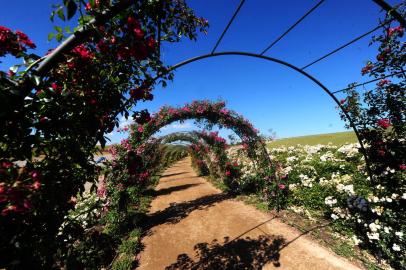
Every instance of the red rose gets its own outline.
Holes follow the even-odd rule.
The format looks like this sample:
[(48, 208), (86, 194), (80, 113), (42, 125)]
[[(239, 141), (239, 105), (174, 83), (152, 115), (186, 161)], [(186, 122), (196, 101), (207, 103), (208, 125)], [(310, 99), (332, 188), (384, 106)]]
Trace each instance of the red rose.
[(88, 2), (85, 7), (86, 12), (87, 11), (90, 11), (92, 8), (91, 4), (89, 3), (91, 2)]
[(287, 187), (283, 184), (278, 184), (279, 189), (283, 190), (284, 189)]
[(41, 187), (41, 183), (39, 181), (35, 181), (32, 185), (32, 188), (36, 190), (37, 190)]
[(4, 161), (3, 163), (2, 161), (2, 167), (7, 169), (13, 166), (13, 163), (12, 163), (8, 161)]
[(379, 126), (384, 129), (386, 129), (390, 127), (391, 125), (391, 123), (389, 119), (385, 118), (383, 119), (381, 119), (377, 121), (378, 126)]
[(149, 52), (155, 52), (157, 44), (156, 40), (152, 37), (151, 36), (147, 38), (146, 44)]
[(86, 61), (90, 60), (94, 58), (94, 54), (89, 51), (84, 45), (80, 45), (76, 47), (72, 50), (73, 53), (77, 55), (82, 59)]
[(13, 77), (15, 74), (16, 73), (11, 70), (8, 70), (7, 74), (9, 77)]
[(51, 87), (55, 92), (60, 93), (62, 89), (62, 86), (58, 85), (57, 83), (53, 82), (52, 84), (51, 82)]
[(98, 51), (99, 50), (102, 53), (104, 53), (108, 51), (109, 47), (107, 43), (102, 39), (97, 43), (96, 47)]
[(377, 55), (377, 60), (380, 61), (384, 61), (385, 60), (385, 56), (382, 52), (382, 54)]
[(399, 26), (393, 28), (389, 28), (387, 31), (387, 35), (390, 37), (395, 34), (399, 34), (400, 37), (404, 36), (403, 35), (403, 30), (402, 26), (399, 25)]
[(380, 81), (377, 85), (380, 87), (382, 87), (387, 84), (390, 84), (391, 82), (392, 81), (385, 79), (384, 79), (380, 80)]
[(31, 172), (31, 175), (32, 179), (37, 180), (41, 179), (40, 178), (40, 173), (39, 172), (34, 170), (34, 171)]
[(369, 64), (368, 64), (364, 67), (363, 67), (361, 71), (362, 75), (364, 75), (368, 73), (372, 70), (373, 66), (370, 62)]
[(137, 60), (139, 61), (144, 60), (146, 59), (148, 55), (148, 51), (144, 44), (138, 44), (137, 45), (131, 48), (131, 56), (132, 56)]
[(127, 23), (128, 27), (133, 29), (136, 28), (140, 28), (140, 22), (135, 18), (131, 16), (127, 18)]
[(144, 31), (140, 28), (135, 28), (133, 29), (134, 35), (137, 38), (135, 39), (142, 40), (144, 37)]

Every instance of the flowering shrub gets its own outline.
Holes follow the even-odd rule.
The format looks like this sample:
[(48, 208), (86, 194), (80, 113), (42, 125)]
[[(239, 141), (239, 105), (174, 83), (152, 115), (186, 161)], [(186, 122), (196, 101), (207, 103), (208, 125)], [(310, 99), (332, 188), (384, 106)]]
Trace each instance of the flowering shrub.
[(198, 175), (201, 176), (205, 176), (210, 175), (209, 160), (210, 159), (209, 155), (209, 151), (210, 151), (208, 146), (200, 142), (195, 142), (197, 143), (194, 143), (189, 146), (189, 150), (192, 161), (192, 167), (196, 170)]
[[(359, 240), (379, 257), (389, 261), (391, 265), (398, 269), (406, 267), (405, 240), (401, 237), (406, 231), (405, 223), (400, 221), (406, 218), (406, 205), (403, 200), (406, 189), (406, 176), (405, 171), (406, 165), (406, 105), (405, 98), (406, 76), (404, 70), (406, 62), (404, 35), (404, 29), (394, 23), (394, 20), (389, 13), (384, 20), (384, 32), (373, 38), (373, 43), (378, 43), (378, 53), (375, 61), (368, 61), (367, 65), (362, 69), (361, 73), (379, 81), (373, 89), (367, 89), (363, 94), (357, 93), (352, 84), (346, 92), (347, 96), (343, 101), (343, 105), (358, 127), (362, 140), (367, 146), (365, 150), (367, 155), (373, 178), (367, 180), (371, 190), (366, 194), (359, 190), (346, 190), (349, 196), (347, 206), (342, 208), (342, 213), (349, 213), (356, 217), (351, 226), (356, 229)], [(405, 16), (405, 2), (397, 10)], [(389, 74), (391, 79), (386, 79)]]
[[(283, 180), (285, 185), (284, 190), (288, 191), (287, 206), (294, 211), (307, 215), (310, 219), (314, 219), (321, 215), (334, 221), (334, 226), (348, 237), (357, 245), (376, 251), (382, 249), (388, 253), (380, 255), (396, 266), (403, 264), (405, 240), (402, 236), (405, 232), (404, 221), (392, 218), (402, 214), (393, 211), (405, 203), (406, 197), (405, 191), (399, 190), (388, 195), (376, 195), (376, 187), (383, 193), (388, 188), (381, 185), (377, 187), (373, 186), (367, 174), (364, 159), (360, 152), (358, 144), (348, 144), (340, 147), (332, 145), (303, 146), (272, 148), (270, 152), (271, 159), (278, 161), (285, 176)], [(395, 174), (404, 178), (406, 174), (404, 170), (395, 170), (387, 167), (384, 174), (389, 175)]]
[[(23, 57), (28, 49), (33, 49), (37, 47), (29, 38), (26, 34), (18, 30), (14, 32), (10, 29), (4, 26), (0, 26), (0, 57), (10, 54), (16, 57)], [(13, 76), (14, 71), (10, 71), (9, 76)]]
[[(0, 240), (0, 267), (29, 268), (51, 268), (66, 245), (57, 235), (64, 217), (73, 206), (69, 199), (84, 190), (84, 182), (96, 182), (97, 176), (93, 155), (98, 141), (103, 147), (106, 141), (104, 135), (112, 130), (118, 123), (119, 114), (129, 117), (129, 111), (137, 102), (152, 100), (151, 90), (155, 82), (151, 79), (160, 74), (163, 83), (172, 76), (159, 58), (158, 44), (162, 41), (175, 42), (180, 40), (179, 32), (191, 39), (196, 39), (198, 29), (204, 30), (207, 25), (206, 21), (196, 17), (183, 1), (171, 1), (161, 7), (157, 1), (132, 1), (129, 8), (120, 10), (115, 16), (106, 21), (99, 19), (104, 11), (115, 8), (119, 1), (112, 0), (92, 1), (85, 7), (80, 0), (68, 0), (54, 12), (62, 19), (71, 19), (78, 9), (81, 14), (78, 22), (80, 26), (96, 18), (97, 23), (84, 27), (92, 30), (83, 43), (73, 47), (52, 63), (52, 69), (46, 74), (36, 74), (37, 57), (26, 52), (35, 46), (24, 33), (0, 27), (0, 57), (8, 54), (24, 58), (27, 71), (21, 71), (24, 65), (12, 67), (8, 73), (0, 72), (0, 105), (2, 109), (0, 116), (0, 213), (0, 229), (2, 233)], [(56, 39), (60, 41), (64, 39), (63, 28), (57, 27)]]

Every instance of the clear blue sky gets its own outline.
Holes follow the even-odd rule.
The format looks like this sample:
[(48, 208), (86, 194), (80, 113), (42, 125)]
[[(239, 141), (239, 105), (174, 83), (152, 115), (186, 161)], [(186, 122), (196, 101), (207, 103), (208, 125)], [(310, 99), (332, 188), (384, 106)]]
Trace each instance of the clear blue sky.
[[(141, 109), (146, 108), (153, 112), (163, 105), (181, 105), (196, 99), (225, 99), (228, 107), (237, 111), (250, 120), (264, 134), (271, 128), (276, 132), (278, 137), (285, 137), (343, 131), (344, 125), (332, 100), (316, 85), (301, 75), (280, 65), (258, 59), (233, 56), (223, 56), (204, 60), (183, 67), (176, 71), (174, 81), (165, 89), (157, 88), (154, 92), (155, 97), (154, 101), (141, 104), (137, 108)], [(323, 4), (267, 53), (266, 55), (285, 60), (300, 67), (375, 27), (383, 14), (377, 5), (370, 0), (326, 0)], [(308, 10), (318, 2), (317, 0), (294, 0), (280, 1), (258, 0), (246, 0), (245, 4), (216, 51), (243, 51), (259, 53), (265, 48)], [(191, 0), (187, 1), (197, 14), (209, 20), (210, 26), (207, 35), (201, 35), (196, 42), (184, 41), (179, 44), (167, 44), (162, 49), (162, 56), (165, 64), (174, 64), (185, 59), (210, 52), (229, 19), (238, 5), (239, 0)], [(62, 0), (47, 0), (39, 1), (15, 0), (3, 2), (0, 12), (0, 25), (21, 30), (28, 34), (38, 46), (36, 53), (41, 55), (56, 44), (47, 42), (47, 34), (52, 31), (53, 26), (49, 18), (52, 3), (58, 3)], [(360, 70), (368, 59), (374, 59), (376, 48), (368, 46), (371, 37), (367, 37), (306, 70), (317, 78), (332, 91), (346, 87), (351, 82), (369, 80), (360, 76)], [(183, 125), (176, 124), (165, 129), (163, 133), (192, 129), (194, 125), (187, 123)], [(0, 68), (4, 70), (13, 63), (9, 58), (1, 60)], [(122, 135), (110, 134), (113, 142), (118, 142)], [(392, 4), (400, 1), (387, 1)]]

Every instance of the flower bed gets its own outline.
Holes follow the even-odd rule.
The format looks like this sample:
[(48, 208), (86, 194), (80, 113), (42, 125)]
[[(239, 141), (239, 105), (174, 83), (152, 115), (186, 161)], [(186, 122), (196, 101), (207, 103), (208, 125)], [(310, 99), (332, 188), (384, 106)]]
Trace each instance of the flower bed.
[[(397, 192), (393, 192), (385, 186), (378, 186), (379, 195), (371, 182), (366, 171), (363, 155), (359, 153), (359, 144), (348, 144), (339, 146), (331, 145), (301, 145), (286, 147), (271, 148), (269, 152), (271, 159), (281, 165), (280, 169), (283, 174), (282, 179), (284, 186), (280, 188), (285, 192), (285, 207), (314, 221), (321, 219), (331, 220), (333, 228), (354, 244), (370, 250), (374, 253), (380, 252), (382, 258), (392, 265), (403, 267), (406, 244), (405, 234), (406, 230), (404, 221), (406, 217), (404, 212), (398, 210), (406, 203), (406, 190), (401, 189)], [(404, 168), (395, 169), (387, 167), (383, 175), (395, 175), (402, 178), (406, 177), (406, 172)], [(251, 164), (244, 162), (242, 172), (242, 178), (256, 177), (249, 169)], [(272, 202), (267, 201), (266, 190), (258, 196), (263, 201), (272, 204)]]

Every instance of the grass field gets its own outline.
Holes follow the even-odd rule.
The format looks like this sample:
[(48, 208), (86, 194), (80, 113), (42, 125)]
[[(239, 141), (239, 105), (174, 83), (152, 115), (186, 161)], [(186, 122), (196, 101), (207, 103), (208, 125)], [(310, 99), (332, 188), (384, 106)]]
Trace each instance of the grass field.
[(267, 144), (269, 147), (290, 146), (294, 146), (298, 144), (305, 145), (309, 145), (326, 144), (331, 143), (335, 145), (340, 146), (347, 143), (353, 143), (357, 142), (356, 133), (348, 131), (350, 132), (343, 132), (323, 134), (312, 135), (296, 137), (280, 139), (278, 139)]

